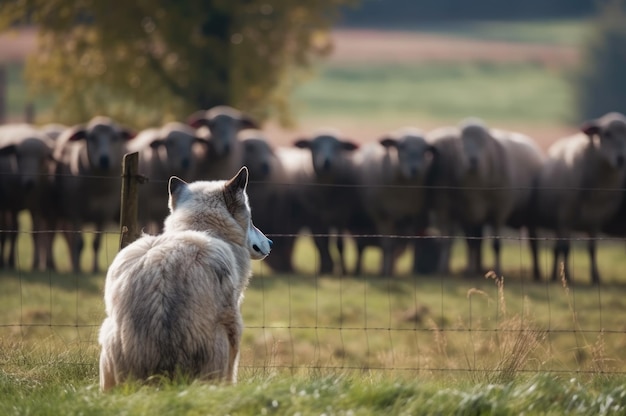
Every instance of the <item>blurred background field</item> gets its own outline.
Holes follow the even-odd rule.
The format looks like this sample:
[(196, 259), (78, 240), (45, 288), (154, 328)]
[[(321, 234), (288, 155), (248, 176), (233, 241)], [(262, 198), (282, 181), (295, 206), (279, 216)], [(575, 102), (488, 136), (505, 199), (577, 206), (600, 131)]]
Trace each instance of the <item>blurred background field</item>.
[[(271, 120), (266, 125), (271, 141), (286, 145), (300, 135), (321, 126), (336, 126), (356, 141), (370, 141), (398, 126), (413, 125), (426, 129), (446, 124), (453, 124), (470, 115), (480, 116), (488, 122), (503, 128), (511, 127), (527, 133), (543, 143), (548, 143), (575, 128), (576, 120), (572, 105), (573, 94), (569, 77), (580, 60), (580, 48), (589, 31), (589, 20), (562, 20), (445, 22), (419, 25), (412, 29), (336, 28), (332, 33), (334, 45), (331, 55), (314, 66), (304, 82), (293, 91), (293, 111), (296, 125), (288, 129)], [(23, 65), (13, 54), (8, 70), (8, 107), (10, 119), (19, 120), (28, 101), (28, 91), (21, 73)], [(15, 42), (23, 36), (24, 54), (34, 47), (34, 31), (28, 30), (18, 34), (4, 34), (3, 44)], [(35, 107), (40, 120), (52, 121), (47, 113), (52, 99), (36, 97)]]

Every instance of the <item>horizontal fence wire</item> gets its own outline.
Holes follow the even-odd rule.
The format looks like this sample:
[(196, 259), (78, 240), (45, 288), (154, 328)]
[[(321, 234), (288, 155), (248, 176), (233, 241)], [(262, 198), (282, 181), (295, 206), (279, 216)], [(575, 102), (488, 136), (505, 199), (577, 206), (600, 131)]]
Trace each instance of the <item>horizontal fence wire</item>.
[[(558, 374), (626, 375), (626, 326), (616, 323), (610, 315), (626, 313), (626, 306), (618, 297), (626, 298), (626, 282), (584, 287), (576, 283), (542, 281), (538, 284), (522, 278), (509, 279), (502, 295), (490, 279), (465, 279), (459, 275), (427, 277), (401, 276), (384, 278), (374, 275), (357, 276), (323, 275), (316, 272), (287, 276), (275, 275), (269, 268), (261, 267), (253, 277), (243, 304), (245, 326), (240, 369), (251, 371), (369, 371), (454, 374), (465, 373), (498, 373), (506, 370), (507, 357), (518, 356), (523, 363), (511, 369), (518, 373), (529, 374), (547, 371)], [(43, 273), (47, 280), (25, 269), (0, 271), (0, 290), (7, 299), (20, 299), (12, 308), (0, 308), (0, 338), (17, 339), (25, 343), (47, 342), (51, 331), (64, 345), (85, 344), (97, 350), (97, 333), (104, 316), (102, 299), (103, 275)], [(298, 233), (267, 233), (268, 237), (388, 238), (396, 240), (489, 240), (495, 236), (467, 237), (460, 235), (409, 235), (370, 233), (311, 233), (306, 230)], [(19, 237), (41, 234), (66, 234), (105, 235), (117, 240), (120, 232), (87, 230), (0, 230), (0, 235), (19, 233)], [(532, 236), (507, 231), (498, 237), (512, 246), (530, 240), (549, 242), (559, 240), (551, 235)], [(625, 238), (603, 235), (592, 237), (577, 234), (570, 237), (570, 241), (609, 243), (625, 242)], [(289, 187), (365, 187), (358, 185), (281, 183)], [(407, 186), (392, 186), (405, 189), (457, 190), (452, 186)], [(599, 191), (624, 192), (624, 189), (568, 188), (567, 191)], [(30, 296), (42, 286), (47, 287), (44, 301)], [(520, 246), (519, 269), (530, 255)], [(84, 178), (119, 181), (120, 177), (96, 176)], [(98, 366), (95, 362), (75, 362), (68, 358), (68, 364)], [(307, 253), (310, 264), (319, 262), (318, 254)], [(496, 191), (504, 188), (472, 187), (477, 191)], [(18, 264), (30, 262), (20, 250)], [(453, 297), (453, 292), (461, 290), (468, 295)], [(268, 182), (250, 180), (250, 185), (262, 185)], [(545, 266), (550, 260), (545, 252), (541, 263)], [(501, 297), (508, 297), (505, 313)], [(168, 181), (154, 180), (150, 182), (165, 185)], [(574, 262), (582, 255), (573, 253)], [(533, 349), (525, 352), (524, 344)]]

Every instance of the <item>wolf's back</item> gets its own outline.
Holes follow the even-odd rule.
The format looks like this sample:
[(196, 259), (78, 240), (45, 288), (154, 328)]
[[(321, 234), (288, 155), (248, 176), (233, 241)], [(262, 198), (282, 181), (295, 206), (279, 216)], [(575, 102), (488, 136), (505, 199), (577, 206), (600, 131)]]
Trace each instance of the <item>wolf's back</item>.
[(222, 364), (228, 362), (229, 343), (226, 331), (220, 321), (229, 305), (236, 305), (237, 300), (233, 298), (233, 277), (229, 265), (234, 263), (233, 255), (226, 244), (203, 233), (189, 231), (172, 233), (154, 237), (145, 237), (130, 245), (119, 255), (120, 260), (111, 266), (110, 274), (118, 276), (114, 291), (110, 299), (120, 313), (112, 316), (119, 328), (123, 362), (127, 363), (127, 374), (142, 379), (152, 374), (165, 374), (171, 376), (178, 370), (195, 377), (222, 376), (226, 370)]

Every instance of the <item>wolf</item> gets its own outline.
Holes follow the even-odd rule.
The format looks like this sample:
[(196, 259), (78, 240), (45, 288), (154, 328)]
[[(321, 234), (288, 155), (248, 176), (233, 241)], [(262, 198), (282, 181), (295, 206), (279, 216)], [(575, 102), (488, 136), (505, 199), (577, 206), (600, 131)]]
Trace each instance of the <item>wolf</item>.
[(251, 259), (264, 259), (270, 252), (273, 242), (253, 225), (247, 193), (248, 171), (245, 166), (229, 181), (200, 181), (188, 183), (174, 176), (169, 179), (169, 215), (165, 220), (163, 233), (156, 236), (144, 235), (118, 253), (107, 272), (104, 294), (106, 316), (99, 332), (100, 354), (100, 389), (105, 391), (126, 380), (146, 380), (154, 376), (172, 377), (182, 375), (196, 379), (236, 382), (240, 343), (243, 327), (240, 309), (244, 291), (251, 275)]

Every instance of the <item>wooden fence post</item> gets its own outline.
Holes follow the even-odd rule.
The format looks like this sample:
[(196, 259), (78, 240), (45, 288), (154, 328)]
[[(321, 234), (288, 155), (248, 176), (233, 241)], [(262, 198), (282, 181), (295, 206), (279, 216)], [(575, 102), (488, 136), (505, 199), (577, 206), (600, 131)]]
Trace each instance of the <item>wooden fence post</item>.
[(138, 221), (138, 185), (144, 182), (145, 178), (141, 177), (138, 172), (138, 164), (139, 158), (137, 152), (124, 155), (122, 170), (121, 204), (120, 221), (120, 250), (139, 238), (140, 232)]

